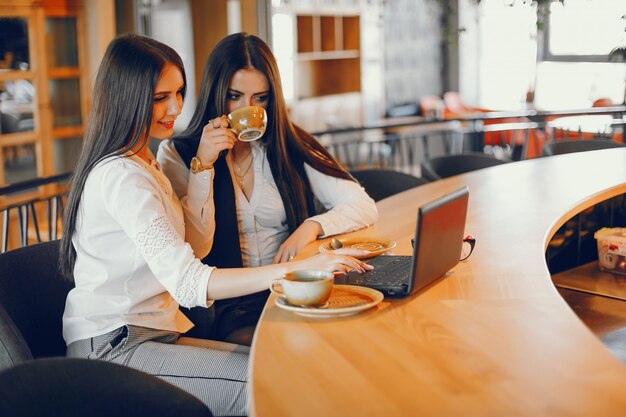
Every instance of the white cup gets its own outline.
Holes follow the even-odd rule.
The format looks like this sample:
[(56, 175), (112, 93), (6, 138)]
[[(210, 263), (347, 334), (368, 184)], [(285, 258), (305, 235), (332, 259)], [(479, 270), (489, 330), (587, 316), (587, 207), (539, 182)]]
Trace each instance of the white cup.
[(290, 305), (302, 307), (319, 307), (326, 304), (331, 294), (334, 282), (334, 274), (330, 272), (319, 270), (301, 270), (288, 273), (279, 278), (271, 282), (271, 291), (277, 293), (287, 301)]

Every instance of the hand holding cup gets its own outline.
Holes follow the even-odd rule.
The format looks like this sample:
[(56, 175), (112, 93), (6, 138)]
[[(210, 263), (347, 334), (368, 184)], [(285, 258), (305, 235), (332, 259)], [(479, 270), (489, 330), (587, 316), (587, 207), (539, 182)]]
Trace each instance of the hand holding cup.
[(229, 128), (229, 123), (226, 115), (212, 119), (204, 126), (200, 142), (198, 148), (197, 155), (204, 165), (212, 165), (218, 158), (221, 152), (232, 149), (237, 140), (236, 136)]
[(211, 165), (216, 161), (222, 151), (233, 149), (236, 139), (247, 142), (256, 140), (262, 137), (265, 132), (267, 124), (267, 114), (264, 108), (257, 106), (249, 106), (235, 110), (226, 116), (222, 116), (209, 120), (209, 123), (204, 127), (201, 140), (198, 149), (197, 155), (203, 163)]

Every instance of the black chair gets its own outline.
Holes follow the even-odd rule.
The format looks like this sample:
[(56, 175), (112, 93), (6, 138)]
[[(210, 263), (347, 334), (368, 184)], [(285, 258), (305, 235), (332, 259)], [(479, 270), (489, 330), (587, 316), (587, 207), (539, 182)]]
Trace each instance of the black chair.
[(626, 146), (624, 143), (616, 142), (606, 139), (583, 139), (579, 140), (573, 140), (553, 141), (544, 144), (542, 148), (542, 156), (551, 156), (579, 152), (589, 151), (622, 147)]
[[(57, 269), (60, 241), (56, 240), (7, 251), (0, 255), (0, 306), (6, 313), (6, 320), (10, 320), (14, 325), (17, 333), (16, 339), (22, 338), (24, 343), (20, 345), (20, 351), (12, 353), (20, 358), (34, 358), (64, 356), (66, 348), (62, 335), (62, 318), (67, 294), (74, 285), (62, 279)], [(6, 334), (4, 324), (0, 338), (4, 343)], [(13, 364), (6, 363), (2, 355), (0, 359), (0, 367)]]
[(513, 161), (506, 159), (498, 159), (492, 156), (486, 154), (475, 152), (467, 152), (459, 154), (446, 155), (423, 160), (421, 166), (422, 177), (430, 181), (433, 181), (477, 170), (507, 163)]
[(0, 415), (30, 416), (52, 414), (68, 416), (99, 415), (146, 415), (146, 409), (149, 415), (188, 415), (211, 416), (210, 410), (197, 398), (154, 376), (123, 366), (101, 361), (64, 358), (66, 347), (62, 335), (62, 318), (66, 296), (74, 285), (62, 279), (57, 266), (59, 257), (60, 241), (56, 240), (16, 249), (0, 254)]
[(367, 169), (363, 170), (354, 170), (349, 172), (364, 188), (369, 195), (376, 201), (378, 201), (390, 196), (415, 187), (428, 183), (425, 179), (400, 172), (391, 170), (386, 170)]
[(0, 414), (6, 417), (14, 416), (24, 417), (54, 415), (73, 417), (146, 416), (194, 416), (211, 417), (212, 413), (201, 401), (190, 394), (158, 378), (125, 366), (103, 361), (85, 359), (49, 358), (30, 361), (0, 371)]

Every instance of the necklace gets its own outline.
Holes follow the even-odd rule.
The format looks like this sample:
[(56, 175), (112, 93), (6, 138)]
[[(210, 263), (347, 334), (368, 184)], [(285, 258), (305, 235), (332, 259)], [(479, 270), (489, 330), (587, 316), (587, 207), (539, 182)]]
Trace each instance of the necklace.
[(233, 159), (236, 168), (235, 170), (235, 174), (239, 181), (242, 185), (245, 184), (245, 177), (246, 175), (249, 171), (253, 163), (252, 152), (251, 152), (243, 159), (242, 164), (250, 157), (250, 161), (247, 165), (245, 169), (242, 169), (242, 166)]

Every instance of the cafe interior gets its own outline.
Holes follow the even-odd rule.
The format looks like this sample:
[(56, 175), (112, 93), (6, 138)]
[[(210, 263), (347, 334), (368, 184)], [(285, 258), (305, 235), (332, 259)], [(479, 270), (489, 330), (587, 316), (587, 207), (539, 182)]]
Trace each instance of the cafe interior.
[[(313, 135), (375, 201), (379, 219), (371, 226), (308, 243), (295, 259), (353, 244), (377, 245), (365, 260), (392, 255), (411, 257), (415, 281), (419, 262), (436, 262), (441, 252), (434, 241), (422, 242), (429, 204), (466, 186), (470, 195), (458, 250), (472, 243), (469, 255), (433, 279), (401, 298), (356, 289), (343, 294), (336, 284), (325, 308), (294, 307), (272, 292), (255, 329), (248, 366), (247, 416), (624, 416), (626, 412), (626, 117), (626, 3), (622, 0), (1, 0), (0, 5), (0, 210), (2, 214), (0, 257), (0, 415), (133, 415), (213, 415), (211, 410), (186, 393), (143, 372), (75, 362), (65, 357), (61, 318), (70, 284), (61, 281), (56, 266), (70, 181), (88, 124), (94, 78), (109, 42), (122, 33), (138, 33), (169, 45), (183, 58), (188, 91), (173, 132), (183, 132), (197, 106), (204, 63), (216, 44), (227, 35), (243, 31), (265, 40), (275, 56), (291, 121)], [(151, 139), (148, 145), (156, 155), (160, 140)], [(437, 225), (443, 236), (449, 229), (446, 222)], [(436, 247), (424, 256), (423, 246)]]

